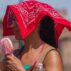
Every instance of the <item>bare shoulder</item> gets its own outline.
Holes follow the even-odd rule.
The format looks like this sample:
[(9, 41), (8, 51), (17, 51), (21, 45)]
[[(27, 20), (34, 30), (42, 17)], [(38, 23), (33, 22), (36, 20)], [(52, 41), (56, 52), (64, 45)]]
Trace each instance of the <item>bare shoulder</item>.
[[(51, 50), (46, 56), (45, 60), (44, 61), (44, 66), (46, 69), (46, 71), (63, 71), (62, 66), (63, 68), (62, 64), (62, 60), (60, 55), (58, 51), (55, 49), (56, 50)], [(53, 46), (52, 48), (54, 48)]]

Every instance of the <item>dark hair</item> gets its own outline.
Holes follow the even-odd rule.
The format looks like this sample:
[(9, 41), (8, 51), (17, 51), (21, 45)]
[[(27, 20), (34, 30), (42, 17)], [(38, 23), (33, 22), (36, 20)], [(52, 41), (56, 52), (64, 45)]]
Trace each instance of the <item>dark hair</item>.
[(56, 47), (56, 43), (55, 36), (54, 31), (55, 33), (54, 28), (54, 21), (50, 18), (52, 17), (50, 17), (46, 15), (47, 16), (44, 16), (40, 22), (39, 31), (40, 38), (45, 42), (49, 44), (54, 47)]

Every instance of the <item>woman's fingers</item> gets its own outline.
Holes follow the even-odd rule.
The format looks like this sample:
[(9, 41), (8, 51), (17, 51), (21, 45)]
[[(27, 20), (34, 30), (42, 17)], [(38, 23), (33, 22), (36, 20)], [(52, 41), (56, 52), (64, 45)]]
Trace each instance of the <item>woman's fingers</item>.
[(9, 60), (5, 62), (8, 64), (15, 64), (10, 60)]
[(14, 55), (8, 55), (7, 54), (6, 59), (13, 61), (15, 59)]
[(12, 55), (7, 55), (6, 57), (6, 61), (7, 65), (12, 65), (7, 67), (11, 67), (11, 66), (17, 69), (22, 69), (22, 64), (20, 60), (16, 57), (14, 55), (10, 56)]
[(11, 71), (17, 71), (16, 67), (12, 65), (8, 64), (7, 67), (8, 70)]
[(13, 56), (7, 56), (5, 62), (8, 64), (15, 64), (15, 61), (13, 60), (15, 60)]

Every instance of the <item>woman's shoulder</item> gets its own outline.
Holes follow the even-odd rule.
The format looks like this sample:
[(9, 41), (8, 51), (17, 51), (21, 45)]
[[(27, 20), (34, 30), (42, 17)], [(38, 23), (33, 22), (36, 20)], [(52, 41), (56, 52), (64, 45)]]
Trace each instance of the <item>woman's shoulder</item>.
[(44, 49), (41, 56), (41, 62), (45, 62), (44, 61), (50, 52), (53, 51), (53, 53), (56, 49), (52, 46), (48, 44), (45, 43), (44, 45)]
[(54, 57), (60, 57), (60, 54), (58, 50), (54, 47), (50, 45), (46, 44), (45, 46), (45, 50), (43, 51), (46, 51), (46, 58), (52, 57), (56, 56)]
[(61, 58), (59, 51), (54, 47), (48, 44), (45, 44), (45, 48), (43, 53), (45, 54), (43, 54), (44, 60), (45, 61), (47, 61), (47, 59), (51, 59), (50, 60), (54, 58)]
[(47, 70), (49, 66), (51, 68), (52, 66), (52, 69), (49, 69), (55, 71), (56, 68), (57, 70), (58, 71), (62, 71), (62, 61), (61, 56), (58, 50), (51, 46), (47, 48), (54, 48), (52, 49), (47, 53), (45, 58), (44, 61), (44, 66)]
[[(46, 59), (50, 58), (51, 59), (52, 58), (53, 59), (53, 58), (60, 58), (60, 54), (59, 51), (53, 47), (50, 47), (51, 48), (45, 49), (49, 51), (46, 53)], [(49, 49), (49, 50), (48, 49)]]
[(61, 56), (58, 50), (54, 47), (50, 45), (46, 44), (46, 47), (45, 51), (47, 51), (45, 59), (45, 62), (52, 60), (53, 61), (54, 60), (55, 61), (61, 59)]

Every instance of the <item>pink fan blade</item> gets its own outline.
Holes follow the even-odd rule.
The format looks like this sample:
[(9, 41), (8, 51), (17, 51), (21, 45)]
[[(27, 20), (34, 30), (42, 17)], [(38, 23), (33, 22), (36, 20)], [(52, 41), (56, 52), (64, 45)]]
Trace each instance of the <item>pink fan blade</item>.
[(5, 54), (5, 55), (9, 55), (13, 53), (13, 45), (10, 39), (8, 38), (3, 38), (2, 40), (1, 38), (1, 43), (3, 51)]

